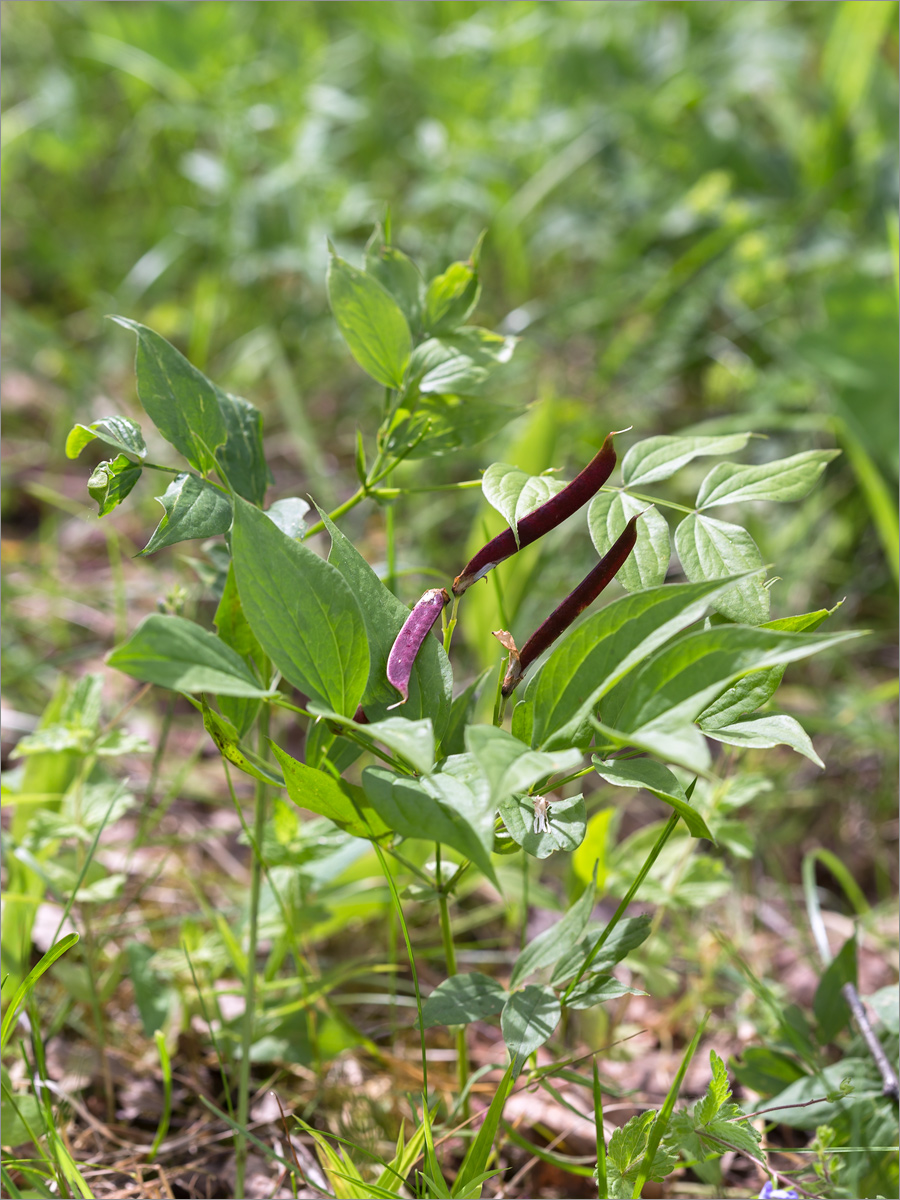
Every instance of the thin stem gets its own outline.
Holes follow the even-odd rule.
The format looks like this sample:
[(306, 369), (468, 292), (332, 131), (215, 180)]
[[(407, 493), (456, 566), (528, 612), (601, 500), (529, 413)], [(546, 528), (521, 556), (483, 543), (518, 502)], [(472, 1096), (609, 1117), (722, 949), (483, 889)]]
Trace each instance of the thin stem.
[(454, 491), (481, 488), (482, 480), (467, 480), (456, 483), (415, 486), (400, 488), (396, 487), (384, 488), (373, 488), (370, 494), (379, 499), (391, 499), (403, 495), (449, 491)]
[(459, 601), (459, 597), (454, 595), (449, 619), (446, 616), (446, 607), (442, 612), (442, 617), (444, 620), (444, 633), (443, 646), (445, 653), (449, 654), (450, 647), (454, 631), (457, 624), (457, 613)]
[[(245, 980), (245, 1007), (242, 1034), (242, 1052), (239, 1071), (237, 1122), (244, 1130), (247, 1126), (249, 1110), (250, 1074), (250, 1056), (253, 1040), (256, 993), (256, 963), (258, 939), (258, 925), (262, 872), (262, 863), (259, 855), (254, 853), (251, 862), (251, 885), (249, 913), (248, 947)], [(262, 847), (266, 827), (268, 785), (261, 780), (257, 780), (255, 789), (254, 838), (257, 847)], [(243, 1195), (247, 1155), (247, 1139), (245, 1133), (237, 1134), (235, 1155), (236, 1175), (236, 1195)], [(265, 759), (268, 755), (269, 707), (262, 705), (257, 719), (258, 739), (258, 754)]]
[[(367, 496), (367, 489), (362, 484), (353, 495), (329, 514), (329, 519), (334, 521), (358, 505)], [(324, 521), (320, 521), (307, 529), (304, 535), (304, 540), (325, 529)]]
[(600, 491), (612, 493), (624, 493), (637, 499), (656, 506), (669, 508), (687, 514), (695, 513), (696, 509), (690, 508), (677, 503), (634, 491), (628, 487), (620, 487), (607, 485), (600, 488)]
[(372, 845), (378, 858), (389, 887), (406, 946), (415, 993), (418, 1013), (423, 1077), (423, 1092), (427, 1101), (428, 1087), (427, 1062), (422, 1005), (419, 983), (410, 939), (400, 900), (393, 877), (389, 869), (382, 850), (378, 843), (373, 841)]
[(505, 670), (510, 659), (506, 656), (501, 662), (499, 670), (497, 688), (494, 705), (492, 722), (495, 727), (500, 727), (502, 724), (506, 700), (502, 693), (502, 685), (505, 674)]
[[(457, 1063), (459, 1095), (463, 1098), (463, 1116), (468, 1118), (470, 1111), (468, 1088), (469, 1072), (468, 1053), (465, 1026), (458, 1027), (456, 1034)], [(457, 975), (457, 964), (451, 924), (449, 916), (449, 908), (447, 896), (442, 892), (439, 898), (440, 919), (447, 976)], [(438, 886), (440, 886), (440, 877), (438, 873)]]
[(385, 585), (390, 592), (396, 594), (396, 549), (395, 526), (395, 513), (393, 507), (388, 507), (385, 512), (385, 525), (387, 572), (385, 580)]

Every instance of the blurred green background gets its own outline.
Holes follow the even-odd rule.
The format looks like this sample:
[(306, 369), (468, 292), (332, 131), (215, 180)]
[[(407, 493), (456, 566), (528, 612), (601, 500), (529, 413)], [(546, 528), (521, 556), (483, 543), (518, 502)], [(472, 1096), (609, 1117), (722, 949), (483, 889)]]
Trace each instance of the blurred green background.
[[(310, 493), (330, 507), (353, 491), (356, 427), (371, 439), (382, 398), (346, 353), (325, 301), (326, 237), (356, 262), (373, 224), (390, 206), (395, 241), (431, 273), (464, 256), (486, 228), (480, 323), (523, 336), (510, 375), (513, 401), (528, 410), (486, 445), (467, 447), (426, 470), (448, 482), (473, 477), (494, 459), (575, 472), (609, 429), (634, 425), (633, 435), (749, 428), (769, 436), (752, 449), (762, 459), (837, 443), (845, 452), (805, 504), (742, 512), (776, 574), (772, 616), (847, 601), (836, 620), (876, 631), (858, 654), (793, 671), (786, 691), (830, 762), (826, 778), (804, 773), (791, 808), (774, 793), (786, 839), (842, 837), (866, 878), (884, 896), (895, 837), (893, 769), (897, 555), (897, 5), (893, 3), (30, 3), (3, 5), (4, 582), (7, 701), (27, 715), (40, 711), (59, 672), (79, 672), (105, 652), (121, 627), (141, 611), (189, 572), (183, 546), (133, 570), (128, 561), (159, 517), (147, 484), (105, 535), (85, 504), (89, 462), (67, 463), (61, 451), (68, 426), (122, 410), (136, 416), (131, 340), (102, 318), (116, 311), (155, 327), (217, 381), (248, 396), (263, 409), (278, 495)], [(440, 496), (397, 511), (402, 566), (458, 571), (470, 529), (485, 516), (476, 491), (451, 506)], [(583, 530), (573, 532), (551, 575), (534, 571), (514, 602), (538, 616), (594, 555)], [(383, 513), (360, 507), (346, 522), (374, 562), (383, 554)], [(473, 671), (487, 652), (470, 643), (468, 665)]]

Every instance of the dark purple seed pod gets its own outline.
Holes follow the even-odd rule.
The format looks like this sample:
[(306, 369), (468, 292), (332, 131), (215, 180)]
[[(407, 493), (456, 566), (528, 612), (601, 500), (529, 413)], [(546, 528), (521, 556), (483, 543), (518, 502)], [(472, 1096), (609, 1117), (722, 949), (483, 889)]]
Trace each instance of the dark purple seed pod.
[(616, 456), (613, 446), (614, 433), (609, 433), (595, 457), (568, 485), (542, 505), (524, 517), (517, 523), (518, 545), (512, 528), (508, 528), (484, 546), (472, 559), (454, 581), (453, 594), (459, 596), (501, 562), (540, 538), (574, 513), (590, 500), (611, 475), (616, 463)]
[(411, 671), (416, 657), (427, 636), (450, 598), (445, 588), (427, 590), (413, 608), (396, 638), (387, 661), (387, 679), (397, 690), (402, 698), (394, 708), (407, 701)]
[(559, 605), (527, 641), (517, 656), (512, 657), (502, 685), (502, 693), (506, 698), (513, 692), (530, 664), (556, 640), (585, 608), (589, 606), (613, 579), (634, 547), (637, 534), (636, 523), (641, 513), (630, 519), (623, 532), (607, 553), (578, 586)]

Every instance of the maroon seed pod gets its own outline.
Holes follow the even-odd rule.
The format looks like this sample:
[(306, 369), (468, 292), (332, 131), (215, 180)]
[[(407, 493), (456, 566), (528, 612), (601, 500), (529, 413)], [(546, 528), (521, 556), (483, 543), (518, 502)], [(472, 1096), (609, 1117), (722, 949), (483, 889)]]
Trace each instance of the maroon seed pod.
[(600, 450), (587, 466), (562, 490), (517, 523), (518, 545), (512, 528), (508, 528), (488, 543), (473, 557), (453, 584), (453, 594), (459, 596), (496, 566), (522, 548), (534, 542), (565, 520), (591, 499), (611, 475), (616, 463), (616, 456), (613, 446), (614, 432), (608, 434)]
[(410, 676), (416, 656), (443, 609), (450, 599), (446, 590), (442, 588), (427, 590), (413, 608), (397, 636), (388, 657), (386, 674), (388, 680), (397, 690), (403, 698), (393, 708), (407, 702)]
[(502, 693), (505, 698), (513, 692), (530, 664), (556, 640), (585, 608), (589, 606), (613, 579), (634, 547), (637, 535), (636, 524), (639, 514), (630, 519), (623, 532), (607, 553), (585, 578), (542, 624), (528, 640), (516, 658), (511, 657), (510, 664), (502, 685)]

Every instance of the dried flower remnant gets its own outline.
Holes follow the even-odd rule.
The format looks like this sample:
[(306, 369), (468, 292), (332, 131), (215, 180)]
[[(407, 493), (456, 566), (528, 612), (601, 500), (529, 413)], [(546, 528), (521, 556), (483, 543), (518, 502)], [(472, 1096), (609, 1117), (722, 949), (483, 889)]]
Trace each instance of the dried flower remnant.
[(548, 818), (549, 809), (552, 803), (549, 798), (538, 796), (533, 797), (534, 811), (534, 818), (533, 833), (550, 833), (550, 828)]
[(390, 708), (396, 708), (408, 700), (410, 676), (416, 656), (443, 609), (450, 599), (445, 588), (427, 590), (411, 611), (393, 644), (387, 662), (387, 678), (403, 698)]
[(518, 543), (513, 528), (508, 528), (484, 546), (469, 562), (453, 584), (453, 594), (459, 596), (501, 562), (556, 527), (590, 500), (611, 475), (616, 463), (616, 455), (612, 444), (617, 431), (607, 435), (599, 452), (574, 480), (549, 500), (517, 522)]
[(636, 540), (636, 523), (641, 513), (630, 519), (625, 529), (607, 553), (586, 577), (540, 626), (515, 656), (511, 652), (509, 666), (502, 685), (502, 693), (505, 698), (513, 692), (530, 664), (554, 642), (613, 579), (634, 547)]

